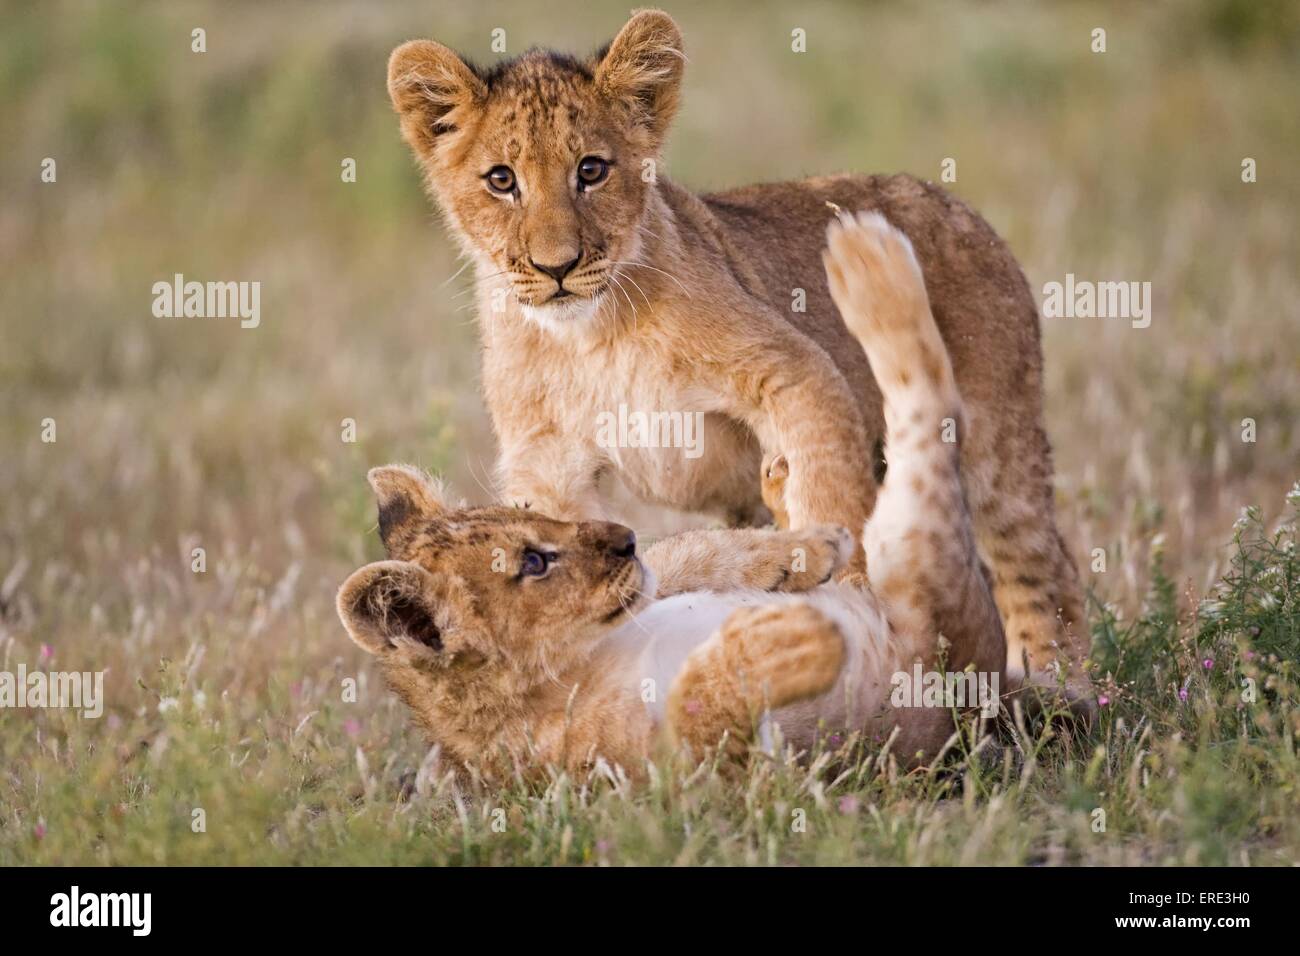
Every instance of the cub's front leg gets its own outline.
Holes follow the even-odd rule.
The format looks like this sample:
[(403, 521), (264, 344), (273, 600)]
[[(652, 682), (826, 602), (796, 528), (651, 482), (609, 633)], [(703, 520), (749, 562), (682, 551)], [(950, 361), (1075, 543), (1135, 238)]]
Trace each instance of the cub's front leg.
[[(735, 333), (707, 354), (705, 364), (713, 379), (700, 385), (717, 389), (726, 413), (747, 423), (759, 438), (768, 453), (781, 452), (789, 464), (784, 490), (785, 517), (792, 529), (827, 523), (838, 524), (860, 532), (874, 502), (873, 456), (860, 403), (836, 365), (819, 346), (801, 336), (779, 318), (762, 313), (752, 325), (730, 330)], [(849, 567), (855, 571), (862, 568), (862, 553), (858, 549)]]
[(850, 560), (857, 543), (846, 529), (836, 526), (816, 526), (798, 531), (777, 531), (750, 529), (688, 531), (663, 539), (650, 547), (642, 557), (658, 582), (656, 596), (661, 598), (689, 591), (725, 591), (743, 589), (790, 592), (808, 590), (826, 581)]
[(539, 428), (514, 434), (502, 434), (502, 450), (497, 467), (503, 502), (517, 507), (528, 508), (549, 517), (564, 521), (603, 520), (605, 516), (597, 485), (599, 475), (607, 463), (596, 451), (571, 437), (561, 437), (555, 429)]
[(674, 743), (688, 743), (697, 754), (718, 744), (726, 732), (728, 752), (742, 753), (759, 716), (767, 709), (779, 708), (830, 690), (838, 678), (844, 657), (844, 640), (837, 626), (821, 612), (803, 602), (736, 609), (713, 636), (690, 654), (670, 688), (666, 709), (667, 729)]

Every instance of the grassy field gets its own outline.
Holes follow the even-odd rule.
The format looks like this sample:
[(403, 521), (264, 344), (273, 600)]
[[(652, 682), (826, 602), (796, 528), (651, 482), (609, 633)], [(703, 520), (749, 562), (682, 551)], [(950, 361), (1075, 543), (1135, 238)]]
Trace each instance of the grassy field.
[[(675, 10), (689, 43), (686, 100), (667, 154), (668, 175), (701, 189), (838, 170), (907, 171), (938, 180), (944, 158), (956, 159), (956, 190), (1008, 237), (1035, 289), (1065, 277), (1152, 282), (1155, 309), (1149, 329), (1112, 319), (1045, 319), (1048, 419), (1056, 449), (1060, 515), (1090, 589), (1102, 718), (1091, 735), (1070, 737), (1023, 725), (975, 756), (958, 747), (935, 768), (905, 775), (887, 753), (858, 746), (802, 764), (758, 755), (733, 775), (663, 757), (642, 789), (601, 776), (498, 791), (453, 787), (333, 615), (332, 593), (351, 569), (380, 555), (364, 469), (398, 459), (444, 471), (462, 494), (483, 501), (495, 449), (478, 393), (470, 284), (422, 194), (383, 90), (385, 56), (402, 39), (431, 35), (487, 62), (491, 30), (503, 27), (512, 53), (537, 43), (585, 51), (610, 38), (628, 14), (618, 3), (125, 3), (0, 3), (0, 183), (0, 669), (106, 671), (104, 716), (92, 721), (67, 710), (0, 709), (0, 863), (543, 863), (1282, 864), (1300, 859), (1300, 561), (1295, 552), (1300, 470), (1300, 123), (1300, 7), (1286, 2), (878, 4), (685, 4)], [(151, 285), (173, 277), (261, 281), (261, 324), (153, 317)], [(649, 539), (694, 520), (630, 505), (625, 516)], [(1107, 29), (1107, 52), (1090, 52), (1092, 28)], [(807, 30), (808, 52), (790, 52), (792, 29)], [(194, 28), (206, 30), (206, 53), (191, 52)], [(357, 182), (340, 180), (344, 159), (356, 160)], [(1256, 160), (1257, 182), (1242, 182), (1244, 158)], [(356, 420), (356, 442), (342, 441), (343, 419)], [(42, 182), (44, 159), (56, 160), (57, 181)]]

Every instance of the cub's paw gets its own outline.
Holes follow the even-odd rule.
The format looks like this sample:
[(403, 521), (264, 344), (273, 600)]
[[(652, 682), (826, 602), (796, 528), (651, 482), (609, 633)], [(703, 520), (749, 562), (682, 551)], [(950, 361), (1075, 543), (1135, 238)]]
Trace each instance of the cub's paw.
[(838, 678), (844, 657), (844, 641), (837, 625), (820, 611), (803, 602), (738, 609), (728, 617), (719, 634), (727, 667), (752, 714), (768, 707), (777, 708), (824, 693), (832, 688)]
[(843, 214), (832, 221), (827, 230), (827, 246), (823, 258), (831, 294), (846, 324), (860, 339), (899, 334), (900, 329), (910, 329), (921, 310), (928, 311), (928, 302), (922, 272), (910, 240), (877, 212), (861, 212), (855, 215)]
[(832, 525), (817, 525), (798, 531), (778, 532), (772, 543), (779, 561), (775, 569), (777, 576), (765, 590), (787, 592), (806, 591), (826, 582), (848, 563), (854, 552), (856, 544), (851, 534), (844, 527)]
[(785, 507), (785, 487), (789, 474), (789, 464), (784, 454), (775, 453), (764, 456), (760, 477), (760, 483), (763, 502), (772, 514), (774, 523), (778, 529), (787, 529), (789, 525), (788, 513)]

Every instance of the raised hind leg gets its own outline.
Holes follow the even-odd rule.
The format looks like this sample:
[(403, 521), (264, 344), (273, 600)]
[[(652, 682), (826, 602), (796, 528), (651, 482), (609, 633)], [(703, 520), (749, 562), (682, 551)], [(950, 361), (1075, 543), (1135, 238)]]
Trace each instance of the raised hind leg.
[(947, 670), (958, 671), (971, 664), (984, 673), (1001, 672), (1005, 651), (1001, 621), (978, 550), (960, 474), (960, 449), (964, 431), (963, 412), (949, 357), (932, 315), (921, 271), (908, 239), (876, 213), (842, 218), (830, 228), (825, 259), (832, 294), (846, 324), (864, 347), (884, 400), (888, 469), (864, 537), (868, 584), (883, 603), (896, 641), (912, 642), (904, 651), (935, 663), (942, 652)]

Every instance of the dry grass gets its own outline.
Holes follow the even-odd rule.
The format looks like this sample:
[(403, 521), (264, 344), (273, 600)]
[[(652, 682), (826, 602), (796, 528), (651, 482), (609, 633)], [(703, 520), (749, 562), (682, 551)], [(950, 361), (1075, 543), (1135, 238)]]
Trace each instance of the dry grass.
[[(432, 34), (486, 60), (489, 30), (504, 26), (510, 45), (597, 46), (626, 16), (621, 4), (477, 4), (465, 8), (348, 4), (58, 4), (6, 9), (0, 43), (4, 201), (0, 206), (0, 665), (108, 671), (106, 717), (90, 722), (60, 711), (0, 711), (0, 862), (76, 862), (1291, 862), (1297, 853), (1295, 552), (1249, 544), (1244, 566), (1278, 577), (1232, 586), (1215, 621), (1193, 615), (1202, 595), (1232, 567), (1234, 520), (1251, 503), (1271, 531), (1300, 469), (1300, 302), (1296, 101), (1300, 28), (1293, 5), (1217, 1), (1192, 4), (800, 5), (751, 4), (679, 10), (691, 54), (686, 103), (668, 157), (670, 175), (702, 188), (841, 169), (906, 170), (937, 178), (943, 157), (958, 159), (957, 189), (1007, 236), (1035, 287), (1064, 276), (1153, 282), (1156, 312), (1148, 330), (1115, 320), (1046, 321), (1049, 420), (1057, 449), (1061, 514), (1084, 569), (1103, 547), (1108, 570), (1088, 577), (1095, 594), (1099, 673), (1115, 704), (1092, 739), (1047, 742), (1031, 727), (991, 758), (901, 778), (875, 753), (853, 760), (849, 777), (758, 758), (739, 779), (665, 763), (645, 790), (559, 778), (545, 791), (455, 792), (427, 765), (410, 800), (402, 792), (426, 755), (333, 616), (332, 591), (351, 568), (378, 553), (363, 470), (395, 458), (445, 470), (458, 489), (481, 500), (494, 449), (477, 393), (468, 283), (420, 191), (382, 90), (385, 55), (398, 40)], [(191, 278), (260, 280), (263, 323), (153, 318), (150, 286), (179, 272)], [(688, 519), (635, 507), (631, 522), (653, 536)], [(1259, 679), (1260, 702), (1240, 712), (1239, 678)], [(1089, 53), (1091, 27), (1107, 27), (1109, 52)], [(809, 53), (788, 52), (794, 26), (808, 30)], [(207, 29), (208, 53), (190, 53), (192, 27)], [(44, 156), (57, 158), (58, 183), (39, 182)], [(341, 701), (343, 678), (360, 680), (359, 703)], [(358, 160), (358, 183), (339, 181), (344, 156)], [(1244, 156), (1258, 160), (1259, 183), (1241, 183)], [(340, 441), (342, 418), (357, 420), (358, 442)], [(206, 574), (189, 570), (195, 546), (208, 552)], [(40, 441), (43, 418), (57, 420), (57, 443)], [(207, 833), (191, 832), (193, 808), (207, 811)], [(1106, 833), (1090, 829), (1095, 807), (1108, 809)], [(1245, 417), (1257, 421), (1258, 441), (1240, 440)], [(793, 809), (807, 810), (806, 831), (791, 830)]]

